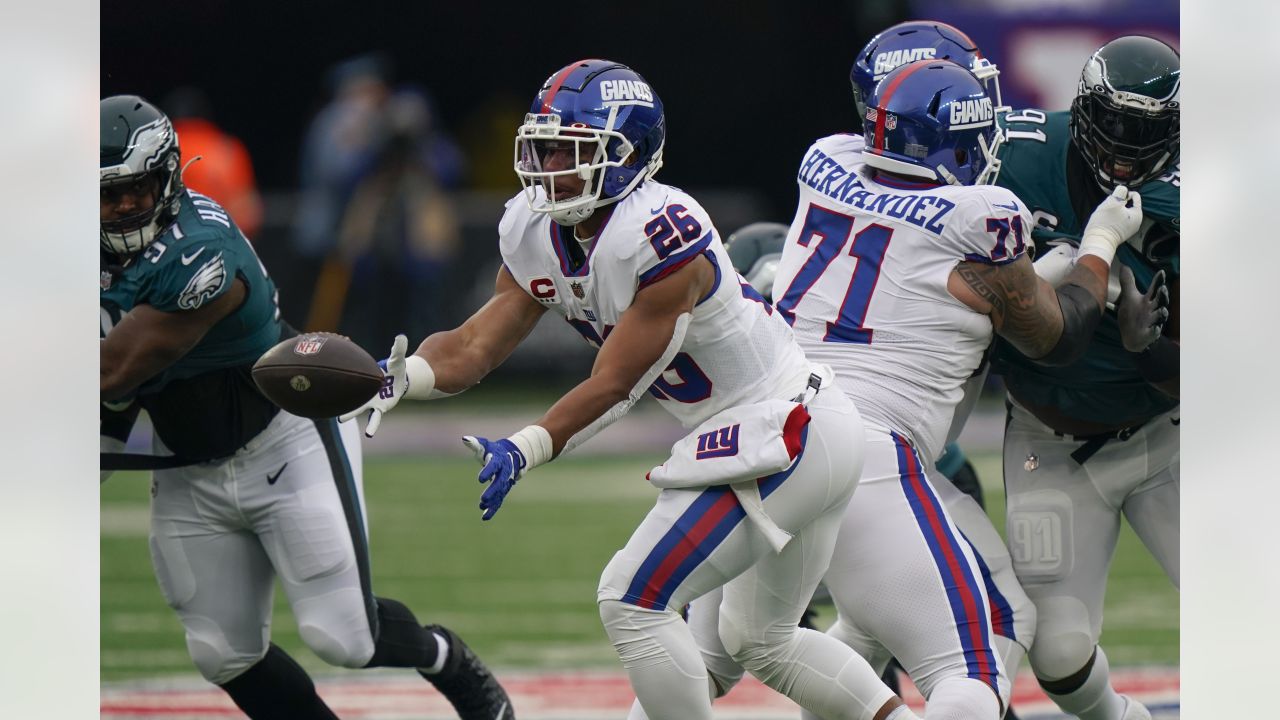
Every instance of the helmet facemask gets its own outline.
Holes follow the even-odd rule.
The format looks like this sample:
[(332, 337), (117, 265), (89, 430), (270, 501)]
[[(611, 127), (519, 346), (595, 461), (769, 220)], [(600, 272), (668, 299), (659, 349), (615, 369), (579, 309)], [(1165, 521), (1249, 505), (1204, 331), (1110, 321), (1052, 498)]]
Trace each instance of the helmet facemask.
[[(619, 191), (606, 194), (605, 187), (610, 169), (628, 167), (634, 162), (635, 147), (622, 133), (615, 130), (619, 106), (613, 106), (603, 129), (583, 125), (563, 127), (559, 115), (552, 113), (541, 114), (529, 113), (517, 131), (514, 169), (522, 184), (527, 201), (534, 212), (547, 213), (560, 225), (577, 225), (591, 216), (597, 208), (618, 201), (642, 181), (653, 175), (661, 165), (661, 148), (653, 157), (646, 168), (637, 174)], [(571, 159), (570, 167), (548, 170), (545, 165), (553, 153), (567, 153)], [(565, 185), (575, 185), (579, 179), (583, 184), (582, 191), (571, 197), (559, 197)]]
[(1081, 152), (1100, 186), (1108, 191), (1121, 184), (1134, 188), (1161, 175), (1177, 152), (1180, 133), (1179, 111), (1161, 106), (1159, 101), (1140, 95), (1117, 91), (1109, 98), (1094, 91), (1084, 91), (1072, 102), (1070, 127), (1073, 141)]
[(109, 169), (101, 169), (100, 192), (103, 198), (112, 202), (122, 193), (149, 193), (152, 200), (152, 206), (124, 217), (100, 222), (100, 243), (103, 249), (117, 256), (133, 255), (143, 250), (165, 231), (176, 218), (182, 190), (181, 174), (178, 170), (178, 153), (176, 149), (165, 155), (158, 168), (142, 173), (108, 176)]

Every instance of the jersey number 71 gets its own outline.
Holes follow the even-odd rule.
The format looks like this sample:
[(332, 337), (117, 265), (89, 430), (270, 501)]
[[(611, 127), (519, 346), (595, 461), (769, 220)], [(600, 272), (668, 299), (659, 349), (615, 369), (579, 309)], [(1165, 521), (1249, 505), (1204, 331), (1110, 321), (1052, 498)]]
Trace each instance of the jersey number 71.
[(810, 204), (797, 242), (803, 247), (808, 247), (816, 236), (817, 244), (776, 304), (776, 308), (789, 324), (794, 324), (796, 306), (849, 243), (848, 254), (857, 260), (836, 319), (828, 322), (823, 341), (862, 344), (871, 344), (874, 330), (863, 325), (872, 295), (879, 279), (882, 264), (893, 232), (892, 228), (871, 223), (854, 234), (855, 217)]

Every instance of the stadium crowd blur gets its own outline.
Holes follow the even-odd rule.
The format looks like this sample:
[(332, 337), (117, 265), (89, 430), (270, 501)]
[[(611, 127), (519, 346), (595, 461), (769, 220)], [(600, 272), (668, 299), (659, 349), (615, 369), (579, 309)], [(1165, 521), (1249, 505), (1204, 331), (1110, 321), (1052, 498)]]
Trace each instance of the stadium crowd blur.
[[(1074, 89), (1075, 68), (1101, 41), (1130, 29), (1177, 40), (1177, 3), (1173, 0), (1094, 2), (975, 0), (894, 0), (801, 5), (777, 1), (754, 3), (750, 12), (724, 12), (721, 5), (655, 0), (644, 7), (652, 32), (627, 31), (638, 22), (632, 5), (583, 3), (580, 12), (558, 12), (552, 24), (533, 7), (512, 7), (498, 13), (477, 4), (406, 6), (375, 1), (356, 10), (297, 12), (298, 6), (221, 1), (176, 5), (147, 23), (137, 23), (129, 1), (101, 18), (102, 37), (112, 41), (101, 62), (101, 94), (136, 93), (159, 103), (175, 120), (183, 153), (188, 185), (221, 201), (243, 229), (276, 281), (285, 319), (302, 330), (338, 330), (381, 358), (388, 338), (401, 331), (418, 338), (463, 320), (488, 296), (499, 263), (495, 230), (505, 202), (520, 189), (512, 170), (514, 134), (542, 72), (579, 57), (605, 56), (643, 68), (668, 105), (668, 146), (679, 160), (664, 167), (659, 179), (697, 194), (723, 235), (759, 219), (790, 222), (796, 161), (811, 138), (857, 126), (853, 103), (811, 102), (848, 86), (851, 54), (879, 29), (905, 19), (929, 17), (966, 27), (1000, 67), (1007, 104), (1064, 108)], [(506, 365), (506, 372), (581, 374), (594, 355), (564, 323), (542, 322)]]

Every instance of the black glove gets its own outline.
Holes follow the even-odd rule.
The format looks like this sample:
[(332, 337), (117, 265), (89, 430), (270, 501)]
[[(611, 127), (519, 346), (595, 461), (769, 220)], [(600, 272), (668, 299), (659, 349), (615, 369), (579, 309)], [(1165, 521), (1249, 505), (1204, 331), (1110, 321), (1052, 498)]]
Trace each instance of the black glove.
[(1122, 266), (1120, 270), (1121, 293), (1116, 303), (1117, 319), (1123, 344), (1127, 352), (1140, 353), (1158, 339), (1169, 316), (1170, 297), (1163, 270), (1159, 271), (1153, 279), (1145, 295), (1137, 289), (1134, 274), (1128, 266)]

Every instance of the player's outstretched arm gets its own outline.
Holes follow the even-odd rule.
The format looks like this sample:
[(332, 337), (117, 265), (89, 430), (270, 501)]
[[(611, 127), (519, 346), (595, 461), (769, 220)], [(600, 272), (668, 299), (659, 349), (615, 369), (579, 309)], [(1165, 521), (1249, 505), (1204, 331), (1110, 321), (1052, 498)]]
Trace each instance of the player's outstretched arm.
[(709, 262), (699, 256), (669, 276), (640, 291), (603, 344), (590, 377), (567, 393), (538, 421), (507, 438), (496, 440), (468, 435), (462, 439), (483, 466), (478, 476), (479, 482), (487, 484), (479, 504), (483, 520), (490, 520), (500, 508), (506, 496), (525, 472), (552, 459), (563, 451), (570, 439), (589, 426), (598, 431), (600, 425), (596, 421), (611, 412), (621, 415), (617, 408), (626, 409), (633, 390), (657, 364), (663, 361), (672, 345), (678, 346), (688, 321), (683, 319), (714, 284), (714, 271)]
[(212, 301), (194, 310), (170, 312), (159, 311), (150, 305), (138, 305), (124, 315), (100, 343), (100, 400), (115, 401), (126, 397), (145, 382), (163, 371), (190, 351), (214, 325), (239, 307), (247, 293), (246, 285), (237, 278), (228, 290)]
[(428, 362), (434, 374), (434, 389), (446, 394), (457, 394), (476, 384), (495, 368), (502, 364), (532, 330), (546, 309), (522, 289), (503, 266), (497, 275), (493, 297), (456, 329), (434, 333), (422, 341), (415, 354)]
[(344, 423), (362, 415), (366, 415), (365, 436), (372, 438), (380, 426), (382, 415), (393, 408), (404, 398), (424, 400), (451, 396), (472, 387), (504, 361), (533, 328), (545, 310), (519, 287), (504, 266), (499, 270), (493, 297), (458, 328), (433, 334), (423, 341), (416, 352), (406, 358), (407, 338), (401, 334), (395, 338), (390, 355), (380, 363), (385, 375), (383, 388), (363, 405), (342, 415), (339, 420)]
[(714, 269), (707, 259), (698, 257), (667, 277), (639, 291), (632, 304), (622, 315), (600, 350), (590, 377), (563, 396), (538, 422), (551, 436), (554, 453), (559, 454), (569, 439), (626, 398), (637, 383), (665, 352), (679, 317), (691, 311), (714, 285)]

